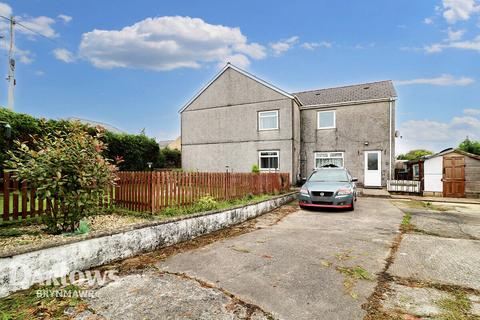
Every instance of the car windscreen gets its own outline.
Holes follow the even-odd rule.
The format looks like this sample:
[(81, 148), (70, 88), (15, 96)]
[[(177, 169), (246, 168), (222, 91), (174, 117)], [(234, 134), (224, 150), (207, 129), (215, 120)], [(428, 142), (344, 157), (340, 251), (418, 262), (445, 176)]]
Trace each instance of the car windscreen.
[(321, 182), (348, 182), (349, 180), (346, 171), (344, 170), (327, 169), (325, 170), (319, 170), (312, 174), (312, 175), (309, 180), (310, 181)]

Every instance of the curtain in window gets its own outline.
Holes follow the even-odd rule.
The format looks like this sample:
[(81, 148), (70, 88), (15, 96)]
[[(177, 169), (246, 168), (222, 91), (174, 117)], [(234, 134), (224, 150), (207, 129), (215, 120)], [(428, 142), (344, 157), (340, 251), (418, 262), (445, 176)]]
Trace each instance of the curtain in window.
[(328, 165), (334, 165), (339, 167), (343, 167), (343, 159), (341, 158), (317, 158), (316, 161), (316, 167), (319, 168)]

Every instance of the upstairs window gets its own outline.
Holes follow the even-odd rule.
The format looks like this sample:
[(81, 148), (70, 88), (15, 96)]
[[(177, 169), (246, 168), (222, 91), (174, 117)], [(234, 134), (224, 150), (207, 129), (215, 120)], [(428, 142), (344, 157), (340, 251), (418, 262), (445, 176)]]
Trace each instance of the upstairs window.
[(265, 171), (274, 171), (279, 170), (279, 151), (260, 151), (259, 154), (259, 164), (260, 170)]
[(278, 123), (278, 110), (273, 110), (271, 111), (264, 111), (258, 112), (258, 116), (259, 130), (275, 130), (279, 128)]
[(317, 129), (327, 129), (334, 128), (336, 127), (335, 123), (336, 121), (335, 112), (336, 111), (333, 110), (329, 111), (321, 111), (317, 112)]
[(342, 167), (344, 166), (344, 153), (342, 152), (316, 152), (315, 155), (315, 168), (319, 168), (327, 166), (331, 166)]

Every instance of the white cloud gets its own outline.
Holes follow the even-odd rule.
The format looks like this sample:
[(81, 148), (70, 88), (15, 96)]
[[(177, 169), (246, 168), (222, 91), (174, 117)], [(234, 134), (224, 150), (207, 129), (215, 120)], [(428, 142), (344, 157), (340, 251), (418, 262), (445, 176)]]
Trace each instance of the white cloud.
[(421, 84), (441, 86), (464, 86), (472, 84), (475, 80), (471, 78), (466, 77), (456, 78), (451, 75), (447, 74), (440, 75), (442, 76), (431, 78), (421, 78), (406, 80), (399, 80), (395, 81), (395, 85), (416, 85)]
[[(408, 152), (409, 150), (422, 148), (438, 152), (449, 147), (455, 147), (468, 136), (470, 138), (476, 140), (480, 140), (480, 113), (475, 115), (459, 116), (453, 118), (448, 122), (444, 122), (429, 120), (411, 120), (400, 124), (399, 128), (402, 138), (397, 140), (396, 149), (396, 154)], [(463, 113), (467, 114), (471, 109), (465, 109)]]
[(33, 73), (37, 76), (41, 76), (45, 75), (45, 72), (42, 70), (37, 70)]
[(62, 48), (58, 48), (52, 51), (56, 59), (60, 60), (66, 63), (71, 63), (75, 61), (75, 57), (74, 57), (73, 53), (66, 49)]
[(429, 25), (434, 23), (433, 19), (428, 17), (424, 19), (423, 22), (425, 24)]
[(480, 116), (480, 108), (466, 108), (468, 109), (464, 109), (463, 112), (464, 114), (472, 116)]
[(448, 35), (448, 39), (451, 41), (456, 41), (460, 40), (463, 36), (465, 32), (465, 30), (459, 30), (455, 31), (450, 28), (447, 31)]
[(432, 44), (424, 47), (424, 50), (428, 53), (437, 53), (442, 51), (445, 49), (453, 49), (468, 50), (472, 50), (480, 52), (480, 36), (477, 36), (477, 37), (471, 40), (455, 41), (450, 41), (439, 43)]
[(210, 24), (198, 18), (175, 16), (163, 16), (165, 17), (148, 18), (119, 30), (94, 30), (83, 34), (79, 50), (80, 56), (99, 68), (135, 68), (161, 71), (179, 68), (198, 68), (207, 63), (222, 63), (226, 61), (236, 62), (245, 67), (250, 63), (250, 58), (261, 59), (266, 56), (265, 49), (262, 45), (255, 43), (249, 43), (246, 36), (237, 28)]
[[(20, 23), (15, 30), (18, 33), (28, 35), (30, 39), (35, 39), (38, 35), (37, 33), (49, 38), (53, 38), (58, 36), (52, 26), (55, 22), (55, 20), (49, 17), (45, 16), (41, 16), (33, 17), (26, 15), (19, 16), (15, 16), (15, 20)], [(6, 3), (0, 2), (0, 15), (7, 17), (13, 16), (13, 11), (11, 7)], [(9, 29), (9, 21), (4, 19), (0, 19), (0, 31), (5, 32)]]
[(278, 56), (287, 51), (293, 48), (295, 44), (297, 44), (299, 40), (299, 36), (292, 36), (290, 38), (273, 43), (270, 43), (270, 47), (273, 49), (274, 55)]
[(301, 47), (308, 50), (314, 50), (319, 47), (330, 48), (332, 47), (332, 43), (325, 41), (321, 41), (323, 42), (306, 42), (302, 43)]
[(57, 17), (62, 20), (65, 24), (67, 24), (72, 21), (73, 18), (70, 16), (63, 14), (59, 14)]
[(8, 4), (0, 2), (0, 15), (2, 15), (6, 17), (10, 17), (12, 14), (12, 9)]
[(480, 5), (477, 4), (476, 0), (443, 0), (443, 7), (444, 9), (443, 16), (449, 24), (453, 24), (459, 21), (465, 21), (469, 20), (472, 15), (480, 11)]
[(37, 33), (42, 35), (48, 38), (54, 38), (59, 36), (55, 31), (52, 26), (55, 22), (55, 20), (49, 17), (43, 16), (34, 17), (24, 16), (16, 17), (16, 20), (25, 27), (20, 26), (16, 28), (17, 32), (25, 34), (33, 38), (37, 37)]

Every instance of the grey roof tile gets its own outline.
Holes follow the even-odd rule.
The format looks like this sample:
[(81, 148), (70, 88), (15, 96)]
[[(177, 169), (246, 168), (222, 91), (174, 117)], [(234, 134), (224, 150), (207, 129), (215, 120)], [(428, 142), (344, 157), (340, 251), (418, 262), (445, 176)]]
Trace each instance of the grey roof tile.
[(383, 81), (338, 87), (314, 90), (294, 93), (302, 103), (304, 105), (317, 105), (330, 104), (368, 100), (392, 98), (397, 97), (397, 95), (394, 87), (392, 81), (388, 80), (387, 81)]

